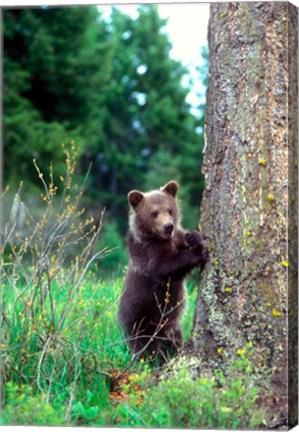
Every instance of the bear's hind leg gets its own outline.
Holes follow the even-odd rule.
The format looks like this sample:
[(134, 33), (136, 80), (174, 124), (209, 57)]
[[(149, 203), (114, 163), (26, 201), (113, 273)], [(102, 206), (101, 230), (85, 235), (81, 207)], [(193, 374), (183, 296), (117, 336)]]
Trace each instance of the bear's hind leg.
[(128, 339), (128, 343), (133, 354), (134, 358), (145, 358), (149, 359), (154, 358), (159, 350), (160, 341), (158, 336), (156, 335), (157, 331), (154, 326), (148, 326), (141, 328), (133, 333)]
[(182, 346), (182, 333), (181, 329), (178, 327), (173, 329), (172, 329), (165, 332), (163, 340), (161, 342), (161, 346), (160, 348), (163, 352), (163, 357), (166, 359), (175, 355), (176, 355)]

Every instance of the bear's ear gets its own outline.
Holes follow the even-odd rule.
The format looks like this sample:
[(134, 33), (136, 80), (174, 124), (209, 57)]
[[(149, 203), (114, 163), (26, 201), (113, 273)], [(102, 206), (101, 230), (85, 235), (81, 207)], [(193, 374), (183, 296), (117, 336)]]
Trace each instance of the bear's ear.
[(143, 193), (137, 190), (133, 190), (128, 193), (128, 200), (131, 206), (135, 209), (138, 205), (143, 199), (144, 197)]
[(175, 197), (178, 191), (178, 183), (175, 181), (171, 181), (169, 182), (161, 188), (160, 189), (161, 191), (169, 194), (174, 197)]

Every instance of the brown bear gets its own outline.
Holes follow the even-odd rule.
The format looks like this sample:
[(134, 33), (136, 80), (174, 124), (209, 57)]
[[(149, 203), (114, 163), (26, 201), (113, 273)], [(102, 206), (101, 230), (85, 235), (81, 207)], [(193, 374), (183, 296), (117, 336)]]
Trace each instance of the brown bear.
[(180, 227), (180, 211), (177, 200), (178, 184), (174, 181), (170, 181), (159, 190), (143, 193), (137, 190), (129, 191), (128, 200), (130, 204), (129, 230), (127, 238), (127, 246), (129, 254), (129, 264), (120, 300), (119, 321), (125, 332), (129, 346), (134, 357), (145, 357), (166, 359), (168, 354), (175, 354), (182, 344), (182, 333), (178, 322), (185, 303), (185, 291), (183, 283), (185, 276), (195, 267), (203, 267), (208, 257), (208, 251), (199, 232), (195, 231), (186, 231)]

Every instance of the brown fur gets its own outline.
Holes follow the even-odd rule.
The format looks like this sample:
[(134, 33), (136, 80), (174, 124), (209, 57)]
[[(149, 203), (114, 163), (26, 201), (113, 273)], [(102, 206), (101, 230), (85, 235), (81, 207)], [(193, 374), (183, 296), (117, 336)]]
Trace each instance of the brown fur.
[(185, 301), (184, 278), (195, 266), (203, 267), (208, 257), (208, 252), (198, 231), (185, 231), (180, 226), (180, 212), (176, 196), (179, 187), (175, 181), (171, 181), (162, 188), (148, 193), (143, 193), (136, 190), (129, 192), (128, 199), (131, 207), (130, 216), (130, 228), (127, 239), (130, 261), (120, 301), (119, 320), (128, 338), (128, 343), (134, 355), (139, 356), (149, 355), (153, 357), (157, 355), (161, 358), (165, 358), (167, 352), (174, 353), (182, 346), (182, 334), (179, 325), (179, 320)]

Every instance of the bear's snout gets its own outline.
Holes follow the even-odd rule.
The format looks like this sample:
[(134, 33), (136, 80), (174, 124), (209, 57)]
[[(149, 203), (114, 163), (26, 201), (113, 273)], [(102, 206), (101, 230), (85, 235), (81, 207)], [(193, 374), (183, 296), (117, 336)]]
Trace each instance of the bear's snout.
[(172, 234), (174, 228), (174, 224), (171, 222), (169, 222), (164, 225), (164, 230), (165, 234), (170, 235)]

